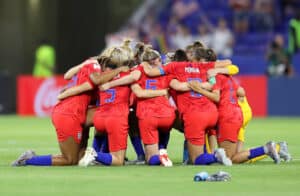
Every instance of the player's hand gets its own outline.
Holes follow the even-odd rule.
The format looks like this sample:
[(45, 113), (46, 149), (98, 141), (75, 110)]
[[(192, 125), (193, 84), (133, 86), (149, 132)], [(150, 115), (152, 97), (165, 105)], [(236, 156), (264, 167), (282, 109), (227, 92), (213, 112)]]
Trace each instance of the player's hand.
[(202, 86), (201, 88), (201, 83), (198, 81), (194, 81), (196, 80), (188, 82), (189, 86), (192, 90), (197, 91), (197, 92), (203, 90)]
[(210, 83), (206, 82), (201, 82), (200, 85), (200, 87), (207, 90), (211, 90), (212, 89), (212, 85)]
[(110, 89), (110, 87), (109, 83), (105, 83), (100, 86), (99, 87), (100, 91), (105, 91), (109, 89)]
[(209, 69), (207, 72), (208, 79), (209, 78), (214, 77), (218, 74), (217, 69)]
[(194, 80), (193, 81), (189, 81), (188, 83), (191, 88), (194, 87), (195, 88), (196, 87), (201, 88), (201, 82)]

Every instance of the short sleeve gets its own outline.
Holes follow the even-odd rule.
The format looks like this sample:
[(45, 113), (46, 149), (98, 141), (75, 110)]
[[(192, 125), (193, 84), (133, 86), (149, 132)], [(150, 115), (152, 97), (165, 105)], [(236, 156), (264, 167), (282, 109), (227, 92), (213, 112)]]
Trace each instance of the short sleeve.
[(162, 71), (165, 73), (161, 75), (175, 74), (174, 73), (174, 64), (176, 63), (171, 63), (167, 64), (167, 65), (162, 67)]

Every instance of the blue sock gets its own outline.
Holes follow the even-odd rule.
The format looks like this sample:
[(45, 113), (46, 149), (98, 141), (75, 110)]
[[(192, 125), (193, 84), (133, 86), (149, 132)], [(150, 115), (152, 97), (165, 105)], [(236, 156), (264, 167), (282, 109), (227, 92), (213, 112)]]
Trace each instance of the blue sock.
[(106, 136), (103, 141), (102, 145), (99, 152), (105, 153), (109, 153), (109, 147), (108, 140), (107, 136)]
[(148, 164), (153, 166), (154, 165), (160, 165), (161, 163), (159, 157), (159, 155), (154, 155), (149, 159)]
[(251, 159), (265, 154), (264, 148), (262, 145), (261, 147), (253, 148), (255, 149), (250, 149), (250, 156), (249, 154), (248, 159)]
[(106, 140), (107, 136), (105, 135), (96, 135), (95, 137), (94, 135), (93, 143), (92, 145), (96, 152), (100, 152), (101, 149), (104, 141)]
[(217, 159), (214, 154), (202, 153), (204, 154), (199, 155), (196, 159), (194, 164), (197, 165), (207, 165), (218, 162)]
[(29, 159), (25, 161), (26, 163), (26, 165), (30, 165), (45, 166), (51, 166), (52, 164), (52, 156), (50, 155), (44, 155), (42, 156), (35, 156), (30, 159)]
[(183, 162), (185, 162), (189, 157), (189, 155), (187, 147), (187, 140), (184, 140), (183, 153)]
[(97, 161), (105, 165), (111, 165), (112, 163), (112, 155), (110, 153), (106, 153), (98, 152), (97, 153), (96, 161)]
[(169, 140), (170, 136), (170, 132), (159, 132), (159, 149), (167, 149), (167, 147)]
[(144, 150), (142, 145), (141, 140), (139, 136), (130, 136), (130, 139), (135, 151), (137, 155), (137, 157), (144, 156), (145, 156)]

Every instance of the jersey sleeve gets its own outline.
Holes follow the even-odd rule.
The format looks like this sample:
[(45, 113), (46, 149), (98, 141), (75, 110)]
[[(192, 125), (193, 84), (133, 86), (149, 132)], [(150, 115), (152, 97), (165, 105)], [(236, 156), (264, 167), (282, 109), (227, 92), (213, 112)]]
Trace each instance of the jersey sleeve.
[(170, 63), (160, 68), (161, 72), (161, 76), (162, 75), (174, 74), (174, 67), (176, 63), (172, 62), (174, 63)]
[(93, 63), (95, 62), (91, 63), (84, 67), (87, 69), (86, 80), (93, 88), (96, 88), (97, 85), (94, 84), (92, 80), (91, 82), (90, 76), (91, 74), (96, 72), (101, 73), (101, 68), (99, 64), (97, 63)]
[(214, 78), (216, 79), (216, 83), (214, 84), (212, 89), (213, 91), (216, 90), (220, 90), (221, 88), (222, 83), (222, 79), (221, 75), (218, 75)]
[(207, 70), (215, 68), (215, 62), (206, 62), (201, 65)]

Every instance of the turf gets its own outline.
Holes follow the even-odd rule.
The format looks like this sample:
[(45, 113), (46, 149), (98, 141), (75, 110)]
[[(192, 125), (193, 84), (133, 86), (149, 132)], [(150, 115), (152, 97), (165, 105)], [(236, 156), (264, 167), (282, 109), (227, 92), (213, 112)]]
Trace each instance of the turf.
[[(292, 162), (275, 165), (269, 158), (254, 164), (235, 165), (231, 167), (226, 167), (218, 165), (208, 166), (181, 166), (183, 135), (173, 130), (168, 151), (171, 159), (175, 162), (175, 166), (171, 168), (140, 166), (108, 167), (90, 167), (86, 168), (70, 167), (26, 167), (16, 168), (10, 167), (10, 163), (20, 155), (25, 149), (33, 149), (39, 154), (58, 154), (58, 149), (55, 132), (49, 118), (37, 118), (10, 116), (0, 116), (0, 196), (15, 195), (102, 195), (124, 196), (135, 195), (147, 195), (151, 196), (158, 195), (186, 195), (199, 195), (207, 193), (211, 195), (256, 195), (285, 195), (300, 195), (300, 151), (298, 138), (300, 138), (300, 118), (272, 118), (254, 119), (250, 124), (246, 133), (247, 147), (256, 146), (263, 144), (271, 139), (277, 141), (286, 140), (289, 144), (289, 149), (294, 159)], [(220, 170), (227, 171), (232, 175), (232, 180), (228, 182), (193, 182), (193, 177), (197, 172), (204, 171), (212, 173)], [(135, 158), (133, 151), (129, 142), (128, 156), (131, 160)]]

